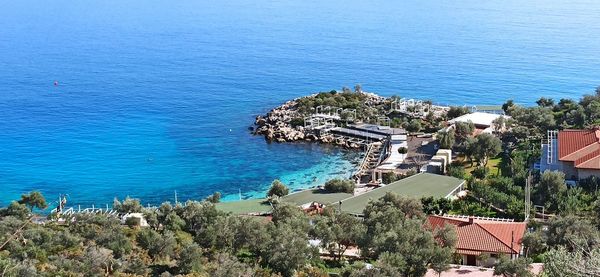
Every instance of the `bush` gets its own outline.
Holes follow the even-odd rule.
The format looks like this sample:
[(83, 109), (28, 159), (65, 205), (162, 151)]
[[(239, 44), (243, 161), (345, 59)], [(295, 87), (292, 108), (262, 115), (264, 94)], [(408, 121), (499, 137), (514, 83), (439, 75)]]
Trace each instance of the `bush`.
[(465, 177), (465, 170), (463, 166), (461, 165), (449, 165), (448, 168), (448, 175), (454, 177), (461, 179), (464, 179)]
[(304, 119), (302, 118), (293, 118), (292, 120), (291, 118), (290, 125), (294, 128), (298, 126), (304, 126)]
[(402, 154), (406, 154), (408, 153), (408, 149), (405, 147), (401, 147), (398, 149), (398, 153)]
[(450, 107), (450, 109), (447, 114), (448, 119), (452, 119), (466, 114), (469, 113), (469, 109), (466, 107), (460, 107), (452, 106), (454, 107)]
[(336, 107), (345, 109), (347, 108), (351, 109), (364, 110), (368, 108), (365, 103), (366, 95), (358, 93), (352, 93), (348, 88), (345, 92), (339, 93), (335, 91), (326, 92), (322, 92), (313, 97), (305, 97), (298, 100), (298, 105), (297, 110), (302, 114), (307, 114), (315, 111), (313, 110), (321, 105)]
[(140, 218), (136, 217), (128, 217), (125, 222), (125, 224), (131, 228), (135, 227), (140, 226), (141, 221)]
[[(410, 170), (406, 171), (403, 177), (403, 178), (410, 177), (410, 176), (418, 174), (417, 170), (413, 169), (408, 169)], [(401, 177), (400, 179), (402, 179)]]
[(210, 196), (205, 199), (205, 201), (213, 203), (219, 203), (221, 198), (221, 193), (219, 192), (215, 192)]
[(334, 179), (330, 180), (325, 183), (324, 187), (327, 192), (336, 193), (338, 192), (353, 193), (355, 184), (352, 180)]
[(490, 170), (486, 167), (481, 166), (477, 167), (471, 172), (472, 176), (478, 179), (484, 179), (488, 173), (489, 171)]
[(141, 212), (143, 207), (142, 206), (139, 199), (135, 199), (128, 197), (127, 196), (123, 202), (121, 202), (116, 198), (114, 199), (113, 204), (113, 209), (120, 213), (137, 213)]
[(396, 174), (393, 172), (387, 172), (382, 174), (382, 182), (385, 184), (389, 184), (394, 182), (400, 179), (400, 177)]
[(414, 119), (409, 122), (410, 123), (406, 126), (406, 130), (410, 132), (419, 132), (422, 128), (422, 124), (420, 119)]

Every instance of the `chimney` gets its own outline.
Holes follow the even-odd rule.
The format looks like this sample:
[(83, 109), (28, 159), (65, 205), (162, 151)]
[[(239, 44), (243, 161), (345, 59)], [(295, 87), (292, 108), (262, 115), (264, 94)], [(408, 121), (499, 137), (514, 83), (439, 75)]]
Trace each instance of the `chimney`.
[(469, 216), (469, 224), (473, 224), (474, 222), (474, 216)]

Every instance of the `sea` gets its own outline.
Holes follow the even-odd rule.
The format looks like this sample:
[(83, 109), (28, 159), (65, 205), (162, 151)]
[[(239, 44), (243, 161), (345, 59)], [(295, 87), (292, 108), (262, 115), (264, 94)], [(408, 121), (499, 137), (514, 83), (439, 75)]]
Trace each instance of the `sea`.
[(114, 198), (138, 197), (146, 206), (168, 201), (200, 200), (218, 190), (225, 201), (263, 197), (271, 182), (278, 178), (294, 190), (315, 186), (335, 177), (349, 177), (360, 159), (360, 153), (309, 143), (270, 143), (248, 131), (255, 118), (287, 100), (320, 91), (328, 91), (361, 84), (364, 90), (382, 95), (422, 99), (448, 105), (501, 104), (508, 99), (530, 106), (540, 97), (576, 99), (600, 86), (600, 2), (593, 0), (556, 1), (402, 0), (324, 0), (151, 0), (76, 0), (14, 1), (0, 0), (0, 206), (4, 206), (33, 189), (43, 192), (52, 207), (61, 194), (67, 195), (68, 205), (101, 206), (112, 203)]

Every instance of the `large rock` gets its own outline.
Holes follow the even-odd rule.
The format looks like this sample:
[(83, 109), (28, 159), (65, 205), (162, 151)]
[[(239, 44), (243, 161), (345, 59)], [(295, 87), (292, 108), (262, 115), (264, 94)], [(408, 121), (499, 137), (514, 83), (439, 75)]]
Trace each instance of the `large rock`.
[(265, 132), (264, 134), (265, 134), (266, 139), (270, 141), (274, 139), (274, 131), (272, 129), (268, 128)]
[(255, 121), (255, 125), (263, 127), (261, 126), (264, 126), (267, 122), (267, 120), (260, 116), (258, 116)]
[(334, 139), (330, 136), (322, 136), (320, 139), (321, 142), (326, 143), (331, 143), (333, 140)]
[(306, 140), (315, 141), (319, 140), (319, 139), (316, 135), (312, 134), (307, 134), (305, 137)]

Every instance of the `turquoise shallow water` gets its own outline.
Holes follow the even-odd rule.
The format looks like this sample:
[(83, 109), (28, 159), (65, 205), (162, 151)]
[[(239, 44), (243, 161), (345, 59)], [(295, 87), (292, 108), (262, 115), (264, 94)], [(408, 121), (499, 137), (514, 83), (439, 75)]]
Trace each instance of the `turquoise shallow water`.
[(117, 197), (134, 196), (152, 204), (172, 199), (175, 189), (182, 199), (199, 199), (219, 190), (229, 198), (261, 196), (272, 180), (279, 177), (294, 188), (312, 186), (336, 175), (348, 176), (357, 157), (335, 149), (306, 144), (266, 144), (262, 138), (249, 135), (247, 129), (255, 116), (291, 98), (322, 90), (328, 90), (361, 83), (368, 91), (427, 99), (446, 104), (500, 104), (509, 97), (528, 105), (540, 97), (578, 97), (600, 85), (600, 4), (592, 0), (568, 1), (425, 1), (268, 1), (138, 1), (0, 1), (0, 148), (0, 206), (24, 192), (39, 189), (54, 199), (59, 193), (69, 193), (71, 203), (104, 205)]

